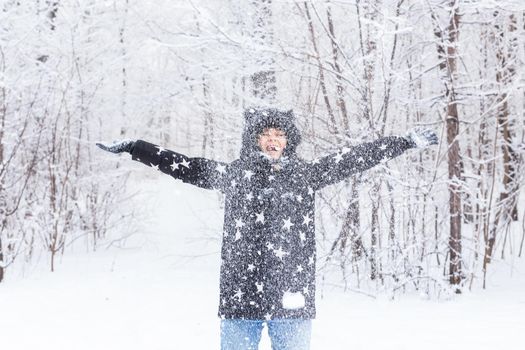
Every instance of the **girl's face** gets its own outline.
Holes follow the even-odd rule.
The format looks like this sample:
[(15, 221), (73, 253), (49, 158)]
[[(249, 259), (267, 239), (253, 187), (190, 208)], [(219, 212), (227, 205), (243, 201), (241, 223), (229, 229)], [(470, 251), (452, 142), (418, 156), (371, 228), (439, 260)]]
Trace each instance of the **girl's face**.
[(262, 132), (258, 137), (258, 144), (261, 151), (275, 160), (280, 158), (287, 144), (287, 140), (286, 133), (280, 129), (272, 128), (265, 128)]

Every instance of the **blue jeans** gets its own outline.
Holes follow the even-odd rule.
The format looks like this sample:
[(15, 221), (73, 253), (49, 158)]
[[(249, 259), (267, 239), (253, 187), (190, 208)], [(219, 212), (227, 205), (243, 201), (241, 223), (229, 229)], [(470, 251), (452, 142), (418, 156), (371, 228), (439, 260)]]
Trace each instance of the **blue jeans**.
[(264, 322), (268, 327), (268, 333), (271, 340), (272, 350), (309, 350), (311, 331), (311, 319), (281, 319), (265, 321), (258, 320), (225, 319), (221, 321), (221, 350), (257, 350), (259, 344)]

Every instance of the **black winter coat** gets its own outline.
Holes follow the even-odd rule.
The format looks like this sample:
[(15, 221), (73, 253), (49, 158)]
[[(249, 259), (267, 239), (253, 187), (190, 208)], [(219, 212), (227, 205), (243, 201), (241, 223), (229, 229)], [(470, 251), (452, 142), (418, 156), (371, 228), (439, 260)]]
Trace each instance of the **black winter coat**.
[(260, 153), (254, 153), (251, 157), (238, 159), (228, 164), (202, 158), (192, 158), (140, 140), (135, 143), (132, 158), (185, 182), (202, 188), (220, 190), (225, 196), (225, 205), (220, 283), (220, 297), (219, 316), (223, 318), (250, 319), (315, 318), (315, 277), (316, 269), (315, 218), (315, 193), (326, 186), (338, 182), (351, 175), (368, 169), (379, 163), (400, 155), (411, 146), (405, 138), (392, 136), (383, 138), (351, 148), (346, 148), (334, 154), (309, 162), (302, 160), (292, 153), (276, 166)]

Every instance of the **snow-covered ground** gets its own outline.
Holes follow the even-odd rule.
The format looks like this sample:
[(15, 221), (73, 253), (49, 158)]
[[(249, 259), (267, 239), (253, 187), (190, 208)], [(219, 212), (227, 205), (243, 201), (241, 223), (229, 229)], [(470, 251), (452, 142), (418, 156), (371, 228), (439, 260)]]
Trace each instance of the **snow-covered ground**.
[[(96, 350), (219, 349), (219, 320), (216, 315), (218, 298), (219, 262), (219, 234), (222, 216), (215, 193), (196, 189), (159, 175), (154, 181), (141, 182), (144, 191), (132, 200), (144, 204), (147, 219), (144, 230), (129, 239), (125, 248), (112, 247), (92, 253), (67, 254), (53, 274), (42, 264), (23, 273), (13, 272), (0, 287), (0, 348), (12, 350), (40, 349)], [(439, 349), (516, 350), (525, 349), (525, 258), (514, 262), (514, 270), (500, 263), (492, 267), (488, 290), (478, 290), (447, 300), (426, 300), (413, 296), (394, 299), (375, 299), (358, 293), (324, 290), (323, 298), (318, 298), (318, 318), (313, 322), (312, 349), (393, 350)], [(270, 349), (269, 339), (264, 335), (260, 349)]]

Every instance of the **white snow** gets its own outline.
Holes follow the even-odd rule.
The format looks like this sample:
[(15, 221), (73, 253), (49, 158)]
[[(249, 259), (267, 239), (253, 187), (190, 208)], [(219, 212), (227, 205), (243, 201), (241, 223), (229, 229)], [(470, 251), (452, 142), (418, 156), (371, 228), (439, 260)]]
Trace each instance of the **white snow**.
[(290, 292), (285, 292), (283, 295), (282, 300), (282, 304), (285, 309), (299, 309), (304, 307), (305, 305), (305, 299), (303, 294), (299, 292), (294, 293)]
[[(91, 349), (104, 350), (219, 349), (219, 319), (216, 314), (219, 300), (220, 235), (222, 216), (215, 192), (196, 189), (156, 173), (148, 173), (153, 180), (136, 182), (145, 191), (133, 200), (146, 205), (150, 214), (143, 233), (129, 239), (125, 248), (113, 247), (90, 253), (71, 253), (64, 257), (54, 273), (49, 272), (44, 263), (23, 274), (19, 271), (11, 270), (7, 280), (0, 284), (0, 348), (12, 350), (76, 350)], [(318, 318), (313, 322), (312, 349), (391, 350), (464, 350), (523, 349), (525, 329), (525, 258), (513, 262), (514, 270), (508, 262), (491, 265), (488, 289), (452, 297), (448, 300), (429, 300), (414, 296), (399, 297), (392, 301), (386, 297), (375, 299), (359, 293), (319, 288), (317, 298)], [(269, 338), (264, 334), (260, 349), (270, 349)]]

